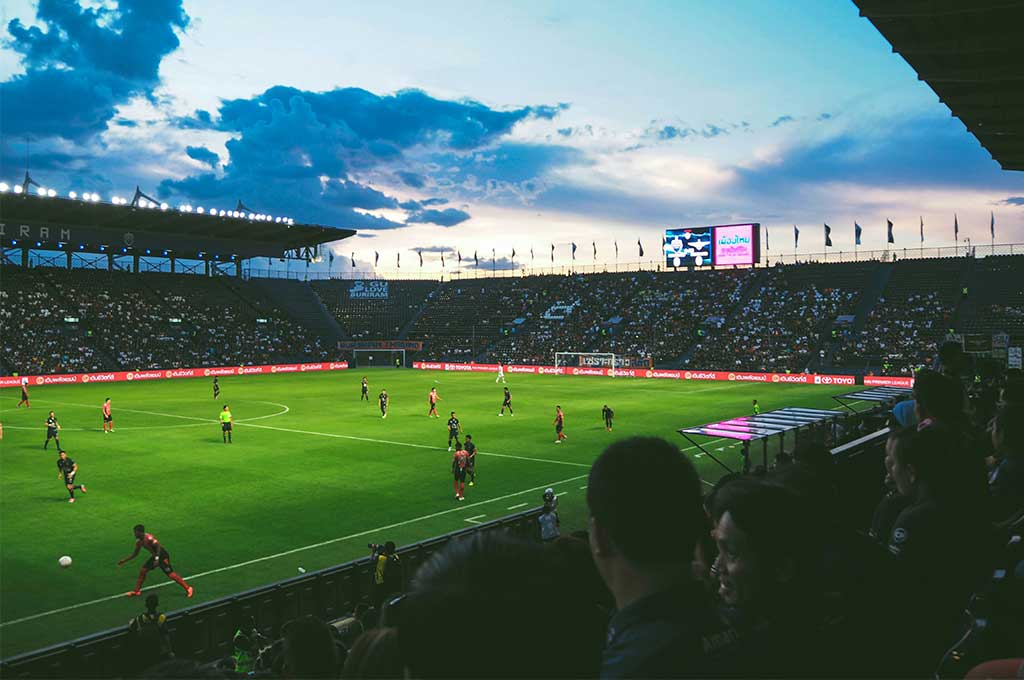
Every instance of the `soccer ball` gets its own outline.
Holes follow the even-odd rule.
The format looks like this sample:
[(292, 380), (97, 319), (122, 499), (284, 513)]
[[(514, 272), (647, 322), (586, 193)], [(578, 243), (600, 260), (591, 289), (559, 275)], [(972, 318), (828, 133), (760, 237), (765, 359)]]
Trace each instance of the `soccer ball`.
[(58, 562), (61, 568), (69, 568), (72, 564), (72, 558), (66, 555), (59, 558)]

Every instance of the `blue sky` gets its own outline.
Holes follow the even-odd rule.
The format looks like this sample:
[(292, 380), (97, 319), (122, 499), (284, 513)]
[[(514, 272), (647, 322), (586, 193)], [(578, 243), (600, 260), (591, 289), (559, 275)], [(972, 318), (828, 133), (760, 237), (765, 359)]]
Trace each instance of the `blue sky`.
[[(239, 198), (258, 211), (359, 230), (363, 238), (337, 244), (336, 251), (370, 263), (373, 253), (425, 248), (528, 253), (547, 253), (554, 242), (558, 262), (569, 259), (569, 244), (599, 242), (599, 259), (609, 258), (616, 238), (626, 257), (638, 238), (654, 247), (664, 227), (757, 220), (772, 230), (774, 249), (791, 252), (792, 223), (801, 225), (803, 253), (821, 249), (821, 224), (832, 224), (835, 249), (851, 249), (853, 220), (865, 227), (864, 248), (883, 246), (885, 219), (896, 222), (897, 245), (917, 246), (917, 220), (923, 216), (929, 245), (951, 244), (953, 213), (959, 216), (961, 235), (987, 243), (990, 210), (995, 212), (1000, 242), (1024, 242), (1024, 173), (1004, 173), (850, 2), (518, 2), (349, 3), (320, 1), (230, 3), (141, 0), (123, 1), (15, 0), (4, 3), (0, 70), (3, 179), (10, 181), (23, 173), (25, 136), (30, 136), (34, 177), (59, 190), (96, 190), (105, 196), (129, 194), (136, 184), (172, 203), (231, 208)], [(439, 267), (438, 253), (426, 253), (426, 268)]]

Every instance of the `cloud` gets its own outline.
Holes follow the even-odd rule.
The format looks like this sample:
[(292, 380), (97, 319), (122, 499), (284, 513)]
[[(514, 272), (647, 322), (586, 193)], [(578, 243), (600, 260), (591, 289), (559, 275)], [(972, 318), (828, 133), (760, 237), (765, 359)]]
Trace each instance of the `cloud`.
[(369, 186), (350, 181), (338, 180), (327, 183), (324, 193), (324, 198), (336, 206), (374, 210), (400, 207), (397, 200)]
[(490, 258), (481, 256), (479, 264), (474, 264), (472, 257), (463, 257), (463, 267), (468, 269), (489, 270), (513, 270), (521, 268), (523, 265), (521, 261), (517, 263), (506, 257), (500, 257), (493, 260)]
[(824, 112), (818, 115), (816, 120), (820, 121), (824, 121), (831, 120), (835, 115), (827, 112)]
[(442, 210), (428, 209), (420, 210), (413, 213), (407, 218), (407, 223), (428, 223), (446, 227), (451, 227), (470, 219), (470, 214), (462, 210), (453, 208), (448, 208)]
[(794, 117), (790, 115), (783, 115), (776, 118), (769, 126), (773, 128), (788, 123), (794, 122)]
[(1002, 204), (1007, 205), (1020, 206), (1024, 206), (1024, 196), (1012, 196), (1014, 197), (1009, 197), (1002, 201)]
[(454, 248), (443, 246), (428, 246), (408, 249), (412, 252), (435, 253), (444, 253), (455, 252)]
[(399, 170), (394, 173), (406, 186), (419, 189), (424, 187), (426, 183), (426, 179), (421, 175), (412, 172)]
[(136, 96), (152, 97), (159, 80), (159, 67), (163, 58), (179, 47), (178, 33), (188, 28), (189, 20), (180, 0), (123, 0), (113, 9), (102, 5), (83, 9), (78, 3), (51, 0), (38, 3), (36, 15), (41, 26), (26, 26), (18, 18), (9, 22), (3, 44), (19, 54), (25, 71), (0, 84), (0, 127), (10, 136), (60, 137), (82, 143), (105, 130), (120, 106)]
[(216, 168), (219, 164), (220, 160), (219, 156), (211, 150), (205, 147), (186, 146), (186, 153), (189, 157), (206, 165), (212, 168)]

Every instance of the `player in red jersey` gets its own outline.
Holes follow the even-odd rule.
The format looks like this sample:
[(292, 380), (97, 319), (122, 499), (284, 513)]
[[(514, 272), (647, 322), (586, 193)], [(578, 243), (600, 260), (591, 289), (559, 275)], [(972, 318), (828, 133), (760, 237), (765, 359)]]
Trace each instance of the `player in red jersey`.
[(436, 387), (433, 387), (428, 396), (429, 408), (428, 417), (440, 417), (436, 409), (437, 403), (440, 399)]
[(111, 400), (108, 396), (105, 400), (102, 406), (103, 422), (103, 428), (104, 434), (108, 432), (113, 433), (113, 425), (111, 405)]
[(564, 432), (564, 413), (560, 406), (556, 406), (556, 416), (554, 422), (557, 437), (555, 443), (560, 443), (567, 438)]
[(144, 525), (140, 524), (134, 527), (134, 533), (136, 540), (134, 551), (131, 555), (118, 561), (118, 566), (122, 566), (136, 557), (143, 548), (150, 552), (152, 556), (142, 565), (134, 590), (127, 593), (129, 597), (141, 595), (141, 588), (149, 572), (153, 569), (158, 567), (171, 579), (183, 587), (188, 598), (193, 597), (194, 588), (186, 583), (184, 579), (176, 573), (170, 563), (169, 554), (166, 550), (152, 534), (146, 533)]
[(452, 463), (452, 470), (454, 477), (454, 487), (456, 499), (460, 501), (464, 500), (465, 481), (467, 472), (469, 456), (466, 451), (460, 447), (454, 452)]
[(16, 406), (19, 407), (24, 403), (27, 408), (30, 408), (28, 388), (28, 380), (26, 377), (22, 377), (21, 384), (21, 399)]

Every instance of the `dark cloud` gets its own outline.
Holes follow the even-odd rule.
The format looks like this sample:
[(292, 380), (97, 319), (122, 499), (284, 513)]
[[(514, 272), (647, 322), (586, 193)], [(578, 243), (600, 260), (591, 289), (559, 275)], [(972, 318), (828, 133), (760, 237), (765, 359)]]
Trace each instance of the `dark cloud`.
[[(723, 135), (729, 134), (728, 129), (708, 122), (704, 127), (699, 129), (675, 125), (656, 125), (647, 129), (644, 133), (644, 137), (662, 141), (681, 140), (696, 136), (708, 139)], [(740, 127), (734, 123), (733, 128)]]
[(400, 207), (397, 200), (371, 187), (354, 182), (341, 180), (328, 182), (323, 198), (337, 206), (373, 210), (385, 208), (395, 208)]
[(180, 129), (189, 130), (211, 130), (216, 129), (216, 125), (210, 113), (205, 110), (197, 110), (191, 116), (175, 117), (168, 120), (172, 126)]
[(832, 119), (835, 115), (827, 112), (822, 112), (817, 118), (818, 121), (826, 121)]
[(407, 223), (427, 223), (447, 227), (455, 226), (471, 218), (470, 214), (462, 210), (453, 208), (442, 209), (444, 210), (426, 209), (414, 212), (407, 219)]
[(218, 155), (210, 149), (204, 147), (186, 146), (186, 155), (195, 160), (205, 164), (212, 168), (216, 168), (219, 164), (220, 160)]
[(377, 234), (372, 232), (366, 233), (368, 232), (362, 232), (355, 235), (360, 238), (369, 239), (376, 238)]
[(1020, 206), (1024, 206), (1024, 196), (1017, 196), (1013, 197), (1008, 197), (1001, 203), (1007, 205)]
[(413, 248), (409, 250), (413, 252), (434, 253), (447, 253), (456, 251), (454, 248), (443, 246), (430, 246), (426, 247)]
[(421, 205), (426, 206), (443, 205), (449, 203), (448, 199), (436, 197), (432, 198), (425, 199), (419, 202)]
[(424, 187), (426, 183), (425, 177), (416, 173), (407, 171), (400, 171), (395, 171), (395, 175), (406, 185), (410, 187), (419, 189)]
[(38, 4), (36, 15), (42, 26), (26, 26), (16, 19), (9, 22), (3, 44), (20, 55), (25, 71), (0, 84), (0, 126), (7, 135), (32, 135), (38, 137), (58, 137), (81, 142), (105, 130), (116, 114), (117, 107), (138, 96), (152, 97), (154, 88), (158, 85), (160, 61), (179, 46), (177, 32), (186, 29), (190, 21), (179, 0), (121, 0), (115, 10), (103, 7), (83, 8), (76, 2), (44, 0)]
[(691, 128), (682, 128), (671, 125), (666, 125), (655, 131), (655, 135), (658, 139), (662, 140), (683, 139), (697, 132)]
[(783, 115), (776, 118), (769, 126), (773, 128), (778, 127), (787, 123), (794, 122), (794, 117), (790, 115)]
[(474, 264), (472, 257), (463, 257), (462, 266), (467, 269), (490, 270), (513, 270), (521, 268), (523, 265), (522, 261), (514, 262), (510, 259), (506, 257), (501, 257), (497, 258), (492, 261), (492, 257), (485, 257), (481, 255), (479, 258), (479, 264)]
[(422, 209), (422, 203), (418, 201), (414, 200), (407, 200), (409, 201), (400, 202), (398, 205), (399, 208), (409, 211), (413, 211)]

